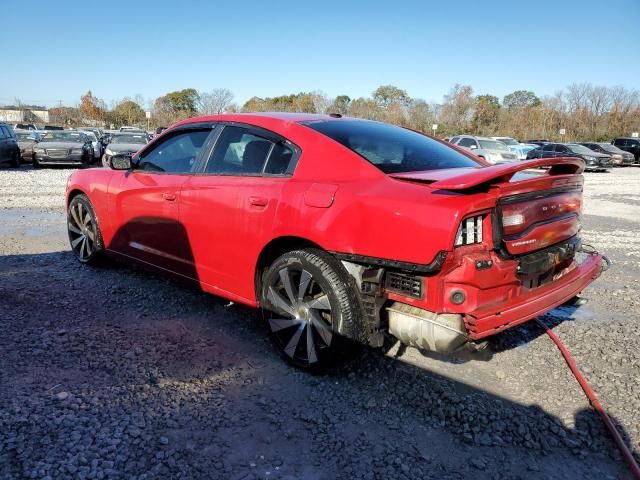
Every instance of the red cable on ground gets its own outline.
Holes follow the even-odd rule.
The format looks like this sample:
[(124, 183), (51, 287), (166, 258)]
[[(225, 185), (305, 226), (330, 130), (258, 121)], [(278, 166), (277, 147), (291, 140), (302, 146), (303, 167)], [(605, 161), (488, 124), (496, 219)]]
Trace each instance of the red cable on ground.
[(541, 320), (536, 318), (536, 322), (542, 327), (557, 346), (586, 395), (593, 408), (598, 412), (617, 445), (625, 461), (629, 467), (635, 479), (640, 480), (640, 467), (636, 461), (631, 451), (625, 443), (622, 437), (601, 404), (596, 397), (595, 394), (579, 370), (574, 360), (567, 349), (556, 334), (545, 324)]

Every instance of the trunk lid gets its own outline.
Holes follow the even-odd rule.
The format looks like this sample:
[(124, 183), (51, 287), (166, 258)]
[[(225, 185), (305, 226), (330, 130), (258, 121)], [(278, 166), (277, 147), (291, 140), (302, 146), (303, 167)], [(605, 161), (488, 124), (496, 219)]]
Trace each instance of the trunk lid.
[[(579, 158), (565, 158), (541, 159), (476, 168), (452, 169), (394, 174), (390, 176), (400, 180), (422, 183), (435, 191), (450, 191), (469, 194), (483, 192), (494, 195), (496, 201), (496, 211), (492, 221), (494, 246), (505, 250), (512, 255), (520, 255), (545, 248), (575, 236), (580, 229), (580, 219), (582, 196), (584, 161)], [(543, 171), (530, 171), (540, 167), (546, 167)]]

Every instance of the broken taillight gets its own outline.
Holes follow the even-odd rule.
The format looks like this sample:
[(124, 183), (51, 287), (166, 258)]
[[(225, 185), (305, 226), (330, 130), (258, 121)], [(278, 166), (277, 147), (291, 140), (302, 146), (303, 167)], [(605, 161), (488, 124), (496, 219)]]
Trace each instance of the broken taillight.
[(551, 196), (516, 202), (504, 203), (501, 208), (502, 212), (502, 219), (503, 233), (506, 237), (522, 233), (531, 226), (574, 214), (579, 216), (581, 211), (582, 195), (580, 192), (570, 192)]
[(477, 215), (464, 219), (461, 223), (458, 229), (455, 242), (455, 246), (459, 246), (482, 243), (483, 239), (483, 223), (484, 215)]

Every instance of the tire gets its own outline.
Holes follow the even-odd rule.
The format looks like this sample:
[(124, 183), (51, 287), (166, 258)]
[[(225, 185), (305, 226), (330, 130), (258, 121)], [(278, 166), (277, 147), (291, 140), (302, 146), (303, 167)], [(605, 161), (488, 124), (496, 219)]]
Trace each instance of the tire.
[(34, 155), (33, 162), (33, 167), (34, 169), (38, 169), (42, 168), (42, 166), (36, 158)]
[(77, 260), (84, 264), (94, 265), (98, 263), (104, 255), (104, 244), (98, 222), (93, 208), (89, 200), (83, 193), (74, 197), (70, 203), (67, 212), (67, 228), (71, 249)]
[(337, 259), (324, 251), (315, 249), (304, 249), (286, 253), (275, 260), (263, 275), (261, 290), (261, 308), (273, 341), (285, 360), (297, 368), (313, 372), (321, 372), (332, 366), (340, 365), (360, 350), (359, 345), (338, 334), (338, 325), (353, 325), (360, 321), (362, 313), (360, 304), (347, 272)]
[(14, 152), (10, 162), (11, 167), (16, 168), (18, 168), (20, 165), (20, 158), (21, 156), (19, 152), (17, 153)]

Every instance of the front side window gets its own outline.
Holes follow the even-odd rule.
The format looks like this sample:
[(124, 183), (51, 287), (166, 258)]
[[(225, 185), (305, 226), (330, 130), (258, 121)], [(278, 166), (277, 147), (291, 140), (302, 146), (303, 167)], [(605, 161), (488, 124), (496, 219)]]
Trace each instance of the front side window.
[(217, 141), (212, 155), (207, 164), (205, 172), (213, 174), (232, 175), (259, 175), (263, 174), (282, 175), (290, 171), (290, 165), (294, 155), (293, 148), (283, 142), (276, 142), (260, 135), (255, 131), (239, 126), (226, 126)]
[(160, 173), (189, 173), (191, 170), (206, 140), (210, 133), (210, 129), (185, 131), (175, 134), (166, 139), (142, 154), (135, 168), (138, 170)]
[(554, 150), (554, 145), (552, 144), (547, 144), (542, 147), (542, 151), (546, 152), (550, 152)]
[(10, 137), (10, 136), (7, 129), (3, 126), (0, 126), (0, 139), (5, 139)]

